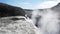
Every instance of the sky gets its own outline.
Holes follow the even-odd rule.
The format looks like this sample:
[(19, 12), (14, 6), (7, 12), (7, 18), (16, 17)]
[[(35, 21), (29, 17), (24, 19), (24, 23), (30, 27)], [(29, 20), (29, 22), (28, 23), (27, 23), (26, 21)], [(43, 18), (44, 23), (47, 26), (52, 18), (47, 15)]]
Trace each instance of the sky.
[(45, 8), (49, 8), (53, 6), (58, 5), (56, 4), (60, 2), (60, 0), (0, 0), (0, 4), (1, 2), (4, 3), (15, 6), (20, 7), (24, 9), (40, 9), (43, 8), (41, 9)]

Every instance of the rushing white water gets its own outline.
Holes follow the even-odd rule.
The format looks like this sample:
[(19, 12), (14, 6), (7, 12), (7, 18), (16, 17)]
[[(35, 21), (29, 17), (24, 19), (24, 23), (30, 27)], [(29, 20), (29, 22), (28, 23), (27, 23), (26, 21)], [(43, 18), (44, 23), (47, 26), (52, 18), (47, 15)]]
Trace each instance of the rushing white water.
[[(39, 28), (40, 32), (43, 32), (42, 33), (43, 34), (60, 34), (59, 31), (60, 30), (59, 27), (60, 23), (59, 25), (59, 19), (58, 21), (59, 16), (59, 12), (48, 9), (46, 10), (41, 11), (37, 10), (34, 10), (32, 13), (32, 19), (34, 24)], [(41, 34), (41, 33), (40, 33), (40, 34)]]

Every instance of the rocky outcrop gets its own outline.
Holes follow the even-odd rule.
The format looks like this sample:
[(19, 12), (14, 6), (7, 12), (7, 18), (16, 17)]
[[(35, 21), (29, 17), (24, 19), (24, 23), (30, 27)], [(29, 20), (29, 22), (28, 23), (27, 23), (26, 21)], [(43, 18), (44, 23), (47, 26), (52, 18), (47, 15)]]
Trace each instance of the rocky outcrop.
[(27, 17), (31, 18), (33, 10), (34, 9), (24, 9), (25, 13), (26, 13)]
[(60, 3), (57, 4), (57, 5), (51, 8), (51, 10), (60, 11)]
[(23, 9), (19, 7), (9, 5), (4, 3), (0, 3), (0, 17), (4, 17), (11, 16), (25, 16), (25, 13)]

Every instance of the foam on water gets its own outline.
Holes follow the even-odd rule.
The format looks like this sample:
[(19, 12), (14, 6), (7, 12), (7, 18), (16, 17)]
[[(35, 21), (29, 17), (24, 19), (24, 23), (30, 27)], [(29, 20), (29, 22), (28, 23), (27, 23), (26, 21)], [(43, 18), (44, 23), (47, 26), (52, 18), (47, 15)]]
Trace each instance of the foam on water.
[[(59, 26), (58, 23), (59, 23), (58, 17), (59, 18), (59, 13), (50, 9), (44, 10), (42, 12), (38, 10), (35, 10), (32, 12), (32, 20), (33, 20), (33, 23), (39, 25), (37, 26), (39, 28), (40, 32), (42, 32), (42, 34), (60, 34), (59, 32)], [(38, 22), (36, 22), (37, 20), (36, 18), (38, 18), (39, 16), (41, 16), (41, 18), (40, 17)], [(41, 33), (40, 34), (41, 34)]]

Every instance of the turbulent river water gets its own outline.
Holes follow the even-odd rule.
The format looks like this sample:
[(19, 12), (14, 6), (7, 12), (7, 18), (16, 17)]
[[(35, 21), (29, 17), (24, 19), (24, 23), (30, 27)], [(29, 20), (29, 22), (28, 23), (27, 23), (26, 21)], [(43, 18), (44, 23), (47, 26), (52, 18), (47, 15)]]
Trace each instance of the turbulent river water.
[(59, 17), (60, 13), (58, 11), (54, 11), (50, 9), (47, 9), (42, 11), (36, 10), (35, 9), (32, 13), (32, 20), (34, 24), (38, 29), (39, 27), (40, 32), (42, 32), (42, 34), (60, 34), (60, 20), (59, 22), (60, 15)]

